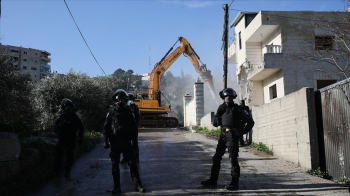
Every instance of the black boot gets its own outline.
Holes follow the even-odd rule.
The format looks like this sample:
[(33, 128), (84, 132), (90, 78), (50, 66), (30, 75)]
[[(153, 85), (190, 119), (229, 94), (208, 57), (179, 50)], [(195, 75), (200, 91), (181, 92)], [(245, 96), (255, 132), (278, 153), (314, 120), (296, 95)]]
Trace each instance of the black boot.
[(136, 186), (135, 189), (137, 191), (141, 193), (147, 192), (146, 191), (143, 187), (139, 185), (140, 186)]
[(117, 194), (121, 192), (121, 188), (119, 187), (114, 187), (113, 191), (112, 189), (112, 194)]
[(239, 188), (239, 178), (233, 177), (230, 184), (224, 187), (228, 190), (238, 190)]
[(201, 181), (201, 184), (204, 186), (216, 186), (217, 185), (217, 181), (216, 180), (212, 180), (211, 178), (205, 181)]

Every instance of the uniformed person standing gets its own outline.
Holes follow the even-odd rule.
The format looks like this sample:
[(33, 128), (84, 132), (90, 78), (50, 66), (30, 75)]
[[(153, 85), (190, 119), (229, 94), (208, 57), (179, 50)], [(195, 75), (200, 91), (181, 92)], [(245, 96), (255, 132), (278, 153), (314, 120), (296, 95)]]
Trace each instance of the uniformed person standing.
[(73, 162), (73, 152), (76, 146), (76, 137), (78, 129), (79, 133), (78, 144), (82, 144), (84, 129), (81, 120), (74, 111), (74, 105), (72, 101), (68, 98), (64, 98), (61, 102), (62, 113), (56, 121), (54, 127), (54, 132), (58, 134), (59, 143), (56, 146), (56, 150), (54, 170), (55, 174), (59, 176), (59, 172), (61, 163), (61, 159), (65, 149), (66, 149), (67, 160), (67, 164), (65, 170), (65, 177), (69, 177), (71, 169)]
[(110, 156), (112, 163), (112, 173), (114, 184), (114, 188), (111, 193), (114, 194), (121, 192), (120, 183), (120, 171), (119, 167), (120, 159), (120, 154), (123, 153), (130, 167), (130, 171), (132, 180), (135, 186), (136, 191), (145, 192), (145, 190), (142, 186), (136, 162), (134, 156), (132, 142), (132, 138), (135, 137), (136, 133), (135, 131), (136, 123), (134, 116), (131, 110), (127, 105), (128, 97), (126, 91), (119, 89), (113, 94), (112, 98), (116, 103), (112, 109), (107, 114), (104, 126), (103, 134), (105, 139), (104, 146), (106, 149), (110, 148)]
[[(241, 100), (240, 103), (240, 105), (239, 106), (248, 113), (250, 114), (250, 110), (248, 106), (245, 105), (245, 100)], [(244, 146), (245, 145), (244, 140), (243, 134), (241, 134), (240, 137), (240, 146)], [(248, 140), (247, 143), (249, 143)]]
[(136, 163), (139, 163), (139, 153), (138, 136), (138, 129), (141, 116), (140, 113), (138, 106), (135, 104), (134, 103), (135, 97), (133, 93), (128, 93), (128, 97), (129, 99), (128, 104), (131, 109), (132, 110), (135, 117), (136, 123), (136, 133), (135, 137), (132, 138), (132, 141), (134, 150), (134, 154)]
[[(218, 142), (215, 155), (213, 157), (213, 164), (211, 170), (211, 175), (209, 179), (200, 183), (204, 186), (216, 186), (218, 178), (221, 165), (222, 156), (224, 155), (226, 148), (228, 148), (229, 157), (231, 166), (231, 176), (232, 178), (230, 184), (225, 187), (226, 189), (231, 190), (237, 190), (239, 187), (240, 167), (238, 161), (239, 143), (239, 139), (240, 133), (239, 129), (243, 129), (241, 121), (245, 118), (244, 114), (238, 105), (234, 103), (233, 98), (234, 100), (237, 96), (236, 92), (231, 88), (227, 88), (219, 93), (221, 98), (224, 99), (224, 103), (219, 106), (217, 110), (213, 124), (215, 126), (221, 126), (221, 133)], [(247, 126), (251, 127), (255, 123), (251, 121), (247, 122)]]

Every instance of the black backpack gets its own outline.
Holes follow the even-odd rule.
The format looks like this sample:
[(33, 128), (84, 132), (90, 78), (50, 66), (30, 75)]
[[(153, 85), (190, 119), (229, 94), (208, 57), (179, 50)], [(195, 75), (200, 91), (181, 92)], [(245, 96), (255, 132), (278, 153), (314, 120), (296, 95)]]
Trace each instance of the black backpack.
[(56, 123), (55, 130), (55, 132), (63, 136), (65, 136), (72, 135), (72, 136), (76, 134), (77, 126), (77, 124), (73, 115), (62, 114), (59, 118)]
[[(123, 110), (114, 110), (112, 113), (112, 130), (113, 136), (115, 136), (121, 138), (127, 138), (131, 137), (131, 132), (129, 124), (130, 120), (129, 117), (126, 112), (129, 112), (125, 109)], [(131, 110), (130, 111), (131, 113)]]

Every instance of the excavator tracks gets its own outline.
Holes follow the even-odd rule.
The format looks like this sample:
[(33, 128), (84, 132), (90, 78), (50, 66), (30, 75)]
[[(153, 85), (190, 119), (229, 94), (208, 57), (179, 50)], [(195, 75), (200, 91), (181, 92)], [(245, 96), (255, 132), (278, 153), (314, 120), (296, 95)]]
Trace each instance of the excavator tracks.
[(153, 115), (141, 115), (141, 119), (139, 127), (152, 128), (176, 128), (178, 125), (178, 119), (174, 117), (168, 117)]

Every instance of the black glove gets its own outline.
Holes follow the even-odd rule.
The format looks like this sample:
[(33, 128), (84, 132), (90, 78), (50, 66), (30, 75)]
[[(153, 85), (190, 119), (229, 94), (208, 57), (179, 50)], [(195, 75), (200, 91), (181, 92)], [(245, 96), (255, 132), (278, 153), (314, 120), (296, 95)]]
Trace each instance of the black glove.
[(106, 141), (105, 140), (103, 148), (104, 147), (106, 149), (110, 148), (110, 144)]

